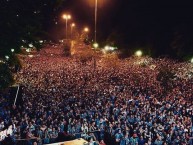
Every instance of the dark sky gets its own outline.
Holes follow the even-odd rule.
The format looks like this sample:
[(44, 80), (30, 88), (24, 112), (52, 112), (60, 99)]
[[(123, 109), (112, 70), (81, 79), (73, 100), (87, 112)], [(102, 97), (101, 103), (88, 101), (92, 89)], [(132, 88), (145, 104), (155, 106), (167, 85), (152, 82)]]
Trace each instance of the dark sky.
[[(120, 47), (123, 43), (125, 48), (142, 47), (150, 47), (162, 51), (163, 47), (166, 50), (172, 48), (177, 50), (177, 48), (182, 49), (187, 48), (190, 53), (193, 47), (193, 2), (186, 0), (114, 0), (98, 0), (99, 5), (98, 12), (97, 39), (99, 42), (103, 42), (107, 40), (115, 40)], [(69, 23), (75, 22), (77, 30), (81, 30), (87, 25), (90, 29), (89, 36), (93, 38), (94, 28), (94, 0), (22, 0), (0, 0), (1, 11), (0, 16), (3, 16), (5, 29), (0, 25), (2, 30), (8, 30), (9, 26), (7, 22), (13, 20), (12, 24), (16, 24), (19, 26), (23, 25), (25, 27), (29, 25), (36, 25), (43, 24), (43, 29), (49, 32), (51, 37), (56, 39), (65, 38), (65, 22), (61, 17), (63, 13), (69, 13), (73, 16)], [(11, 28), (9, 34), (13, 34)], [(38, 14), (38, 9), (42, 11)], [(18, 13), (20, 17), (16, 17)], [(10, 38), (10, 35), (6, 36)], [(54, 23), (57, 22), (57, 25)]]
[[(129, 29), (139, 31), (144, 31), (145, 34), (147, 30), (148, 31), (152, 31), (153, 29), (157, 29), (157, 27), (161, 27), (165, 28), (174, 27), (181, 24), (188, 24), (192, 23), (193, 19), (193, 7), (192, 3), (184, 0), (180, 1), (168, 0), (166, 1), (162, 0), (97, 0), (100, 1), (107, 1), (100, 5), (98, 12), (98, 28), (99, 32), (102, 31), (106, 32), (102, 35), (107, 35), (114, 29), (124, 29), (125, 33)], [(85, 25), (94, 26), (94, 7), (88, 4), (88, 0), (67, 0), (64, 2), (63, 9), (64, 13), (66, 11), (72, 13), (75, 21), (81, 25)]]

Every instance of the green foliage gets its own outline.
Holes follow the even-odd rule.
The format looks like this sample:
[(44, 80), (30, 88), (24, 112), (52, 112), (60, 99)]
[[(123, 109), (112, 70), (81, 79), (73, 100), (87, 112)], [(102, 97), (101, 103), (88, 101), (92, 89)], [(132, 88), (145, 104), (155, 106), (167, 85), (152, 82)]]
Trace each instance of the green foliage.
[(166, 91), (170, 91), (172, 89), (172, 85), (171, 85), (174, 78), (175, 77), (173, 71), (172, 73), (170, 69), (166, 67), (162, 67), (162, 69), (161, 67), (157, 76), (157, 79), (160, 83), (164, 89)]
[(6, 66), (8, 65), (4, 63), (0, 63), (0, 90), (2, 90), (6, 88), (12, 84), (14, 83), (14, 81), (11, 73), (8, 66)]

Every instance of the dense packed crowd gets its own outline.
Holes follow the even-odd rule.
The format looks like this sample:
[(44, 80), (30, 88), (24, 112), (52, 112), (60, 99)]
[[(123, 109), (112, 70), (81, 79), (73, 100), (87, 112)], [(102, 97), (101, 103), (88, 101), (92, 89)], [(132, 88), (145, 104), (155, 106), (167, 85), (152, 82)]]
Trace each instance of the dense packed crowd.
[[(16, 106), (5, 108), (9, 112), (7, 115), (15, 125), (15, 137), (28, 139), (37, 137), (43, 139), (44, 143), (54, 142), (59, 135), (82, 137), (89, 141), (89, 144), (99, 144), (103, 145), (107, 144), (128, 145), (182, 145), (192, 144), (193, 130), (193, 77), (191, 77), (192, 69), (192, 65), (186, 62), (180, 63), (167, 59), (152, 59), (147, 57), (141, 58), (137, 58), (133, 57), (126, 60), (114, 60), (118, 62), (109, 62), (99, 58), (96, 59), (96, 67), (92, 59), (82, 63), (79, 59), (72, 57), (67, 58), (57, 55), (50, 55), (44, 51), (37, 55), (31, 58), (27, 57), (23, 59), (23, 69), (15, 75), (19, 84), (23, 84), (23, 98), (24, 102), (23, 106)], [(156, 79), (161, 67), (166, 66), (168, 68), (175, 73), (175, 78), (170, 80), (168, 88)], [(48, 52), (52, 53), (50, 49)]]

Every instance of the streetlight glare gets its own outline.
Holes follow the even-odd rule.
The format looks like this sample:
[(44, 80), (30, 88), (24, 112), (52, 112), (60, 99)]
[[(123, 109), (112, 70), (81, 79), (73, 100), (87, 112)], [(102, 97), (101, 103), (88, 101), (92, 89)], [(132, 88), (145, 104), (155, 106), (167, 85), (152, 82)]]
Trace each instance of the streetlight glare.
[[(111, 0), (98, 0), (98, 7), (101, 7), (99, 8), (103, 7), (109, 3), (113, 3), (112, 2)], [(95, 5), (95, 0), (81, 0), (88, 5), (90, 7), (94, 7)]]
[(141, 52), (143, 51), (139, 50), (135, 52), (135, 55), (139, 57), (141, 57), (143, 53)]
[(106, 51), (110, 51), (112, 52), (117, 49), (119, 49), (117, 47), (109, 46), (108, 45), (104, 47), (105, 52)]
[(99, 47), (98, 43), (95, 43), (93, 44), (94, 48), (98, 48)]
[(75, 23), (72, 23), (71, 26), (74, 27), (75, 27)]
[(84, 29), (85, 32), (88, 32), (89, 30), (88, 26), (87, 28), (86, 26)]
[(62, 18), (63, 16), (63, 20), (64, 18), (66, 22), (66, 40), (67, 38), (68, 33), (67, 35), (68, 31), (67, 33), (68, 30), (68, 20), (71, 19), (71, 15), (67, 14), (63, 14)]
[(109, 46), (107, 44), (107, 47), (106, 45), (104, 49), (107, 51), (109, 50)]
[(63, 14), (65, 15), (61, 16), (65, 19), (67, 18), (67, 15)]
[(63, 14), (62, 18), (63, 16), (63, 19), (71, 19), (71, 15), (67, 14)]
[(14, 49), (11, 49), (11, 52), (14, 52)]

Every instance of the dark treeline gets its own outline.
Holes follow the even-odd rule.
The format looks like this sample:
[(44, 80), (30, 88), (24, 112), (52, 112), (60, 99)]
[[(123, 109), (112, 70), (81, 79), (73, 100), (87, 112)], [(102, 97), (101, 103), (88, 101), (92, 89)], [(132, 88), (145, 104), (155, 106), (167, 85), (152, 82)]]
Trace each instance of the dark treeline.
[(192, 10), (193, 4), (189, 1), (154, 1), (153, 0), (143, 1), (138, 0), (134, 2), (135, 1), (123, 1), (118, 10), (116, 11), (112, 20), (114, 27), (110, 29), (111, 34), (106, 37), (109, 39), (116, 40), (117, 45), (123, 48), (127, 48), (132, 51), (133, 50), (141, 48), (147, 51), (145, 52), (154, 56), (167, 55), (171, 57), (178, 58), (187, 58), (193, 55), (193, 8)]
[[(49, 39), (49, 29), (55, 22), (58, 10), (60, 9), (60, 6), (63, 2), (63, 0), (49, 1), (51, 0), (32, 0), (34, 1), (28, 0), (1, 0), (0, 5), (0, 20), (1, 18), (0, 27), (0, 57), (4, 57), (5, 54), (9, 54), (11, 49), (14, 48), (17, 52), (21, 46), (25, 46), (29, 44), (29, 43), (33, 43), (34, 46), (38, 47), (39, 45), (39, 40), (45, 39)], [(24, 41), (21, 40), (26, 40)]]

